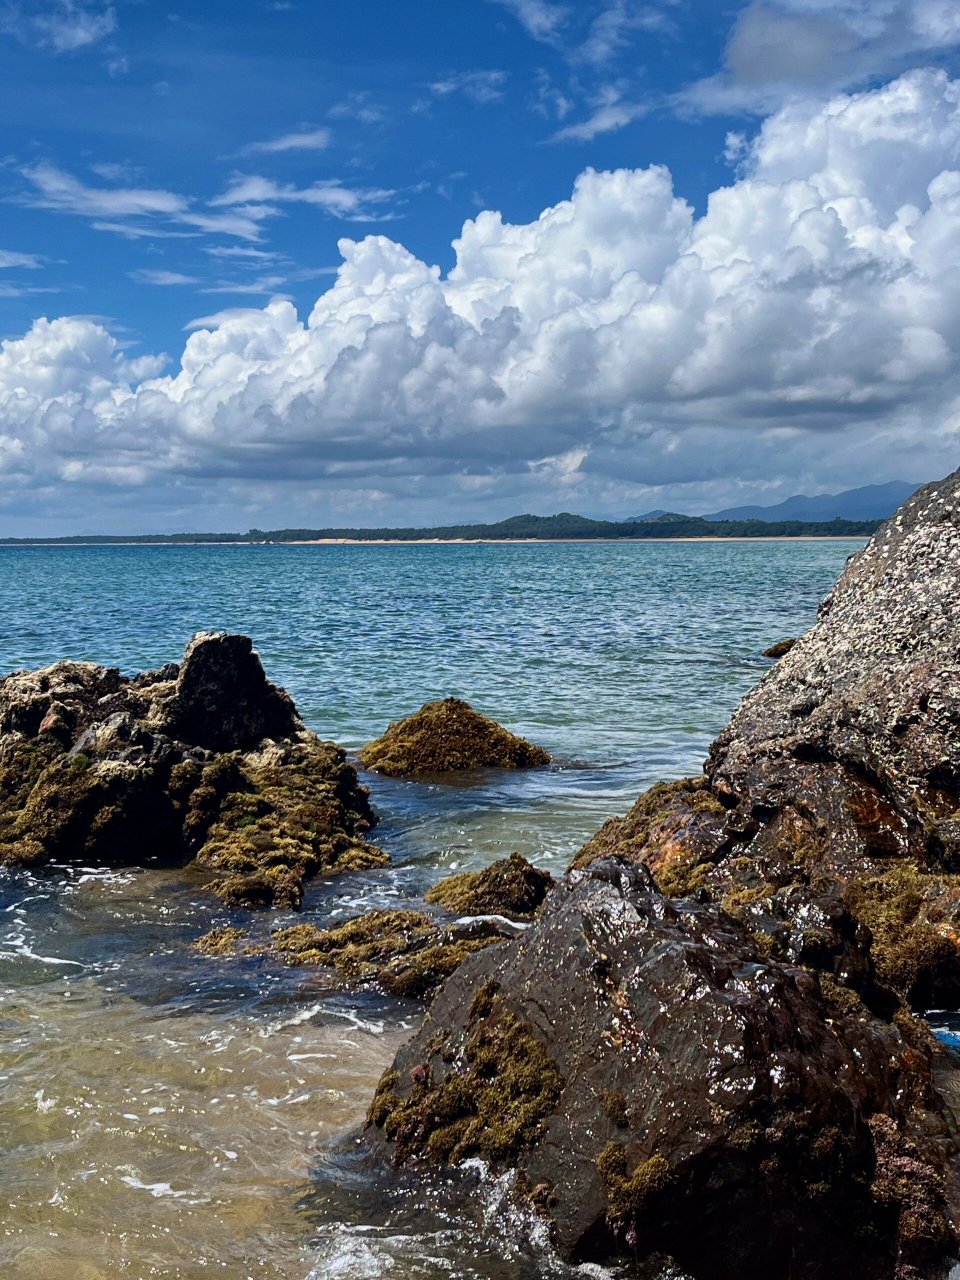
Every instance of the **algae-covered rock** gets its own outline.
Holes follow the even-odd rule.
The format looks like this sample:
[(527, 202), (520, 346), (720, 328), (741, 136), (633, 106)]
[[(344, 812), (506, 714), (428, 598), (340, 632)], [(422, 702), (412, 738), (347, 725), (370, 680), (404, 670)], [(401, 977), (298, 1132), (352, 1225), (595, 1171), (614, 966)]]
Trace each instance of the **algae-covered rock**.
[(519, 854), (515, 853), (508, 858), (500, 860), (482, 870), (462, 873), (445, 878), (432, 887), (426, 895), (426, 902), (439, 905), (459, 915), (486, 915), (497, 914), (520, 920), (529, 919), (540, 907), (554, 883), (553, 876), (535, 867)]
[(455, 697), (424, 704), (413, 716), (391, 724), (382, 736), (363, 747), (359, 754), (361, 767), (391, 776), (408, 777), (450, 773), (481, 768), (517, 769), (544, 766), (551, 760), (547, 753), (475, 711), (468, 703)]
[(418, 1034), (399, 1053), (369, 1109), (368, 1141), (399, 1165), (422, 1170), (481, 1155), (497, 1169), (512, 1168), (546, 1217), (562, 1255), (577, 1261), (666, 1253), (699, 1280), (727, 1280), (733, 1275), (830, 1280), (847, 1270), (865, 1280), (924, 1274), (954, 1241), (945, 1203), (944, 1165), (952, 1153), (951, 1122), (932, 1087), (930, 1042), (858, 1002), (845, 1009), (823, 990), (816, 972), (765, 958), (745, 928), (716, 906), (664, 898), (641, 869), (606, 860), (553, 889), (537, 918), (518, 940), (469, 958), (440, 990)]
[(761, 656), (772, 659), (778, 659), (782, 657), (792, 649), (797, 642), (797, 637), (786, 638), (775, 643), (763, 651)]
[(33, 865), (83, 860), (112, 865), (192, 863), (209, 874), (212, 887), (232, 905), (297, 907), (306, 880), (317, 873), (383, 864), (386, 855), (363, 839), (374, 821), (367, 794), (339, 746), (321, 741), (304, 727), (289, 696), (269, 682), (248, 637), (201, 632), (188, 643), (183, 662), (127, 679), (116, 669), (65, 661), (39, 671), (14, 673), (0, 680), (0, 863)]
[(247, 932), (232, 927), (214, 929), (194, 943), (195, 949), (208, 956), (255, 955), (274, 957), (291, 966), (313, 966), (328, 969), (347, 985), (374, 984), (392, 996), (416, 999), (428, 998), (471, 954), (504, 940), (505, 934), (495, 921), (443, 922), (416, 910), (376, 909), (325, 930), (307, 922), (275, 931), (263, 944), (252, 940)]

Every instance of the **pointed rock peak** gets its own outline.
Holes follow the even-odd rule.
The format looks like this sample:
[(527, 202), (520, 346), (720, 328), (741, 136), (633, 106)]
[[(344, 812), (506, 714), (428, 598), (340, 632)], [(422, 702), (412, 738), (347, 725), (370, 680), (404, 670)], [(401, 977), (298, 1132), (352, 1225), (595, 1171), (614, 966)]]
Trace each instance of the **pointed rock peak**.
[(223, 632), (197, 632), (187, 645), (167, 714), (168, 728), (175, 736), (189, 743), (220, 751), (251, 749), (265, 738), (280, 739), (293, 737), (304, 729), (290, 696), (268, 681), (250, 637)]

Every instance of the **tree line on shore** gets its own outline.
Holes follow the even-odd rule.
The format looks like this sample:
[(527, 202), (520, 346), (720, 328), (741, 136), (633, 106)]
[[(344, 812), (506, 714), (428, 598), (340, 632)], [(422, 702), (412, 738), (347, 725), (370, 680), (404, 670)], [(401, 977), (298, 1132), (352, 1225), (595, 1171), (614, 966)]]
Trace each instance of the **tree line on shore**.
[(629, 521), (597, 520), (569, 513), (548, 516), (518, 515), (498, 522), (426, 527), (388, 528), (291, 528), (271, 530), (251, 529), (245, 533), (205, 532), (129, 535), (97, 534), (39, 538), (0, 538), (0, 545), (123, 544), (180, 544), (203, 543), (245, 544), (284, 543), (342, 539), (359, 541), (542, 540), (618, 540), (710, 537), (726, 538), (870, 536), (883, 521), (834, 519), (826, 522), (739, 520), (714, 521), (703, 518), (669, 513), (652, 519)]

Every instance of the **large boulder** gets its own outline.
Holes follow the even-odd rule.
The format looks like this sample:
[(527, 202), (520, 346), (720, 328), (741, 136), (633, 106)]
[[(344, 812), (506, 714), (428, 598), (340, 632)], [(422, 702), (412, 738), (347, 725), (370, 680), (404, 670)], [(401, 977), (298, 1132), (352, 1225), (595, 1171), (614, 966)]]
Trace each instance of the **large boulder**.
[(383, 1080), (370, 1114), (370, 1141), (397, 1163), (422, 1170), (476, 1156), (521, 1173), (519, 1184), (550, 1219), (563, 1254), (576, 1259), (670, 1253), (697, 1280), (724, 1280), (732, 1274), (823, 1280), (844, 1272), (882, 1280), (945, 1276), (957, 1252), (958, 1184), (950, 1066), (913, 1011), (960, 1000), (960, 477), (959, 473), (921, 491), (853, 558), (811, 630), (779, 659), (713, 744), (702, 777), (658, 784), (590, 839), (521, 939), (468, 959), (441, 990), (422, 1029)]
[(249, 637), (201, 632), (188, 643), (183, 662), (128, 679), (112, 668), (65, 660), (40, 671), (16, 672), (0, 680), (0, 863), (28, 865), (76, 861), (125, 866), (149, 861), (177, 865), (192, 858), (227, 902), (254, 906), (299, 906), (305, 880), (318, 872), (381, 864), (386, 856), (363, 838), (374, 821), (367, 795), (341, 749), (306, 730), (289, 696), (267, 680)]
[(960, 472), (920, 490), (854, 558), (819, 610), (817, 622), (779, 661), (745, 700), (711, 748), (702, 778), (661, 786), (641, 797), (628, 816), (607, 823), (578, 855), (576, 865), (614, 854), (647, 866), (667, 892), (707, 895), (751, 923), (754, 931), (769, 936), (776, 952), (795, 956), (803, 943), (795, 923), (807, 911), (808, 941), (835, 951), (841, 969), (849, 964), (850, 950), (825, 918), (842, 916), (871, 935), (870, 955), (880, 979), (919, 1008), (960, 999), (960, 523)]
[(574, 1260), (667, 1253), (700, 1280), (727, 1280), (734, 1274), (796, 1280), (830, 1280), (848, 1268), (862, 1280), (910, 1274), (909, 1267), (936, 1267), (953, 1240), (944, 1202), (943, 1168), (952, 1147), (948, 1117), (931, 1084), (931, 1048), (920, 1026), (879, 1016), (843, 987), (805, 968), (767, 960), (744, 928), (715, 906), (665, 898), (641, 869), (603, 861), (552, 891), (538, 920), (516, 941), (469, 957), (442, 989), (421, 1027), (381, 1082), (369, 1115), (375, 1142), (397, 1163), (427, 1170), (473, 1157), (518, 1170), (535, 1203), (549, 1216), (560, 1253)]
[(453, 773), (483, 768), (517, 769), (548, 765), (551, 759), (547, 753), (477, 712), (465, 701), (453, 697), (424, 704), (415, 714), (390, 725), (381, 737), (365, 745), (358, 755), (363, 768), (397, 777), (413, 777)]

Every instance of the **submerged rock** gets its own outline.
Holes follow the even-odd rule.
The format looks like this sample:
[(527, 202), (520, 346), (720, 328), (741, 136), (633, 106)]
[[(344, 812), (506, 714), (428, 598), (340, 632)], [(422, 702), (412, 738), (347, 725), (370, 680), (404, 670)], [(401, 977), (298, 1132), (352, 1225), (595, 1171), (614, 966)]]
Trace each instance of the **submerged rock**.
[(960, 1201), (955, 1118), (941, 1093), (941, 1054), (910, 1008), (957, 1007), (960, 991), (960, 472), (917, 493), (850, 563), (812, 627), (766, 675), (710, 749), (703, 777), (658, 784), (588, 841), (521, 939), (468, 960), (440, 991), (421, 1030), (384, 1079), (370, 1113), (370, 1142), (397, 1162), (422, 1169), (476, 1155), (512, 1169), (548, 1218), (565, 1255), (578, 1260), (669, 1253), (698, 1280), (760, 1274), (778, 1280), (829, 1280), (846, 1270), (867, 1280), (943, 1279), (956, 1252)]
[(496, 920), (475, 920), (443, 923), (419, 911), (394, 909), (377, 909), (325, 930), (307, 922), (276, 931), (265, 943), (256, 942), (246, 930), (229, 927), (215, 929), (194, 942), (195, 949), (207, 956), (255, 955), (275, 958), (290, 966), (313, 966), (326, 969), (347, 985), (375, 985), (388, 994), (409, 999), (427, 999), (473, 953), (502, 941), (508, 935)]
[(547, 753), (475, 711), (468, 703), (456, 698), (425, 703), (414, 715), (390, 725), (384, 734), (361, 749), (359, 759), (363, 768), (398, 777), (410, 777), (457, 772), (481, 768), (519, 769), (548, 765), (550, 758)]
[(324, 930), (308, 922), (274, 932), (266, 943), (256, 942), (247, 931), (233, 927), (216, 928), (199, 939), (193, 946), (207, 956), (254, 955), (274, 956), (289, 965), (327, 968), (348, 984), (375, 984), (391, 996), (422, 999), (430, 996), (471, 954), (516, 935), (523, 925), (510, 926), (510, 921), (526, 921), (538, 910), (554, 882), (550, 875), (535, 868), (517, 853), (483, 870), (442, 879), (426, 896), (427, 903), (438, 904), (465, 918), (449, 920), (412, 909), (376, 909)]
[(51, 862), (89, 861), (109, 865), (137, 865), (148, 861), (176, 865), (190, 860), (212, 874), (211, 885), (230, 904), (299, 906), (305, 879), (320, 872), (383, 864), (387, 857), (363, 838), (375, 820), (365, 791), (341, 749), (306, 730), (289, 696), (267, 680), (249, 637), (201, 632), (188, 643), (183, 662), (127, 679), (116, 669), (65, 661), (39, 671), (14, 673), (0, 680), (0, 863), (35, 865)]

